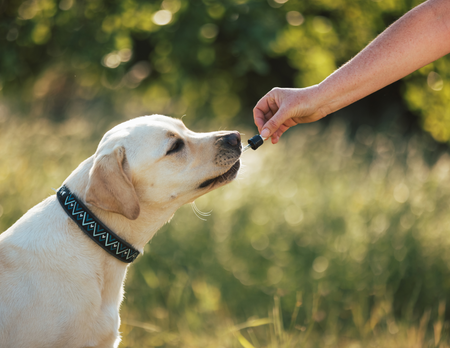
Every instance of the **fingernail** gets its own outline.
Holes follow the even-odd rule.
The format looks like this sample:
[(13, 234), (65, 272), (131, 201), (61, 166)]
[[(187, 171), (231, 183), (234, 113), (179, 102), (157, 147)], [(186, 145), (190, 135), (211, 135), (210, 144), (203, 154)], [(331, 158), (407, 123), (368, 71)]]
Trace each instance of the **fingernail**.
[(263, 129), (260, 134), (262, 138), (267, 139), (269, 137), (270, 133), (270, 131), (266, 128), (267, 129)]

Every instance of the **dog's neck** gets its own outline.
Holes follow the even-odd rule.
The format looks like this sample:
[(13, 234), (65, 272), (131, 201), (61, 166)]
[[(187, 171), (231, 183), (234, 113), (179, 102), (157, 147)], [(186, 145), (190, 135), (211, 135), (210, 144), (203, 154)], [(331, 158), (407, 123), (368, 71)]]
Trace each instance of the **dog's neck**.
[[(178, 207), (168, 210), (167, 208), (163, 209), (154, 206), (150, 207), (141, 207), (141, 211), (139, 217), (135, 220), (130, 220), (119, 214), (109, 212), (92, 205), (87, 205), (94, 215), (119, 236), (137, 249), (141, 253), (148, 242), (154, 235), (173, 215)], [(82, 202), (86, 202), (85, 194), (89, 179), (89, 172), (93, 164), (94, 157), (92, 156), (80, 164), (64, 182), (69, 188)]]

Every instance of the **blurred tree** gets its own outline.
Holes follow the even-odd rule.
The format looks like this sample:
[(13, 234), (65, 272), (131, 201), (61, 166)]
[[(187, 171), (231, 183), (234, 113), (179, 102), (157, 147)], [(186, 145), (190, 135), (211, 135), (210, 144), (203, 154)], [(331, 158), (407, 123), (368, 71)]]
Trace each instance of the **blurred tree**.
[[(82, 109), (100, 104), (103, 115), (153, 113), (165, 113), (177, 116), (194, 114), (196, 120), (216, 119), (220, 122), (251, 123), (251, 110), (258, 99), (274, 86), (289, 86), (302, 87), (317, 83), (354, 55), (398, 17), (422, 1), (416, 0), (356, 0), (351, 2), (340, 0), (301, 1), (297, 0), (207, 0), (191, 2), (184, 0), (145, 1), (141, 0), (93, 0), (87, 1), (65, 0), (2, 0), (0, 4), (0, 91), (3, 100), (29, 114), (58, 119), (63, 118), (73, 110), (80, 114)], [(450, 116), (446, 115), (449, 89), (443, 79), (449, 70), (448, 59), (444, 58), (395, 85), (392, 91), (363, 101), (368, 107), (367, 118), (378, 118), (370, 112), (370, 104), (392, 106), (399, 115), (410, 110), (422, 116), (423, 126), (435, 139), (446, 142), (450, 137)], [(404, 98), (399, 109), (399, 94)]]

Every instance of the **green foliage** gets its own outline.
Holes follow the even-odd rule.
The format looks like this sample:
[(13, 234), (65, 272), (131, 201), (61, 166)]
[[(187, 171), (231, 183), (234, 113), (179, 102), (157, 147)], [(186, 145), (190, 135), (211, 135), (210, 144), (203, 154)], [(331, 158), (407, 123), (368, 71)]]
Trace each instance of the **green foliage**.
[(421, 69), (408, 78), (405, 88), (405, 98), (411, 110), (416, 112), (422, 116), (424, 130), (428, 131), (438, 142), (448, 142), (450, 139), (450, 102), (450, 87), (444, 81), (450, 77), (450, 63), (448, 59), (441, 59), (431, 64), (426, 66)]
[[(319, 82), (352, 57), (397, 18), (420, 2), (416, 0), (395, 1), (391, 0), (375, 1), (363, 0), (347, 1), (325, 0), (318, 1), (282, 0), (208, 0), (200, 1), (174, 0), (155, 1), (139, 0), (93, 0), (84, 2), (73, 0), (2, 1), (0, 10), (0, 99), (14, 109), (30, 115), (59, 119), (72, 115), (100, 118), (157, 113), (193, 116), (204, 125), (207, 120), (216, 119), (223, 125), (238, 123), (251, 124), (250, 111), (259, 98), (274, 86), (303, 87)], [(449, 73), (448, 59), (444, 59), (404, 81), (405, 100), (409, 108), (422, 117), (424, 129), (432, 134), (436, 140), (446, 142), (449, 138), (448, 87), (443, 81)]]

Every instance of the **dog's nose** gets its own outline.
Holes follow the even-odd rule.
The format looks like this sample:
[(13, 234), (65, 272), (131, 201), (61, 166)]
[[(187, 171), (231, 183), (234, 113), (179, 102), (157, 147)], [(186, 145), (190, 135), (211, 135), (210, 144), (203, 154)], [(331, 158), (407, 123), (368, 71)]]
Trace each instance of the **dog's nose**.
[(227, 144), (233, 147), (235, 147), (240, 146), (241, 142), (241, 137), (239, 132), (233, 132), (225, 136), (225, 139), (224, 139)]

